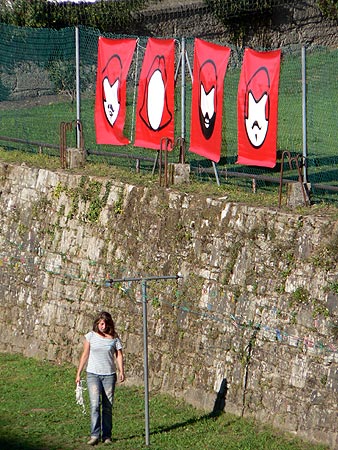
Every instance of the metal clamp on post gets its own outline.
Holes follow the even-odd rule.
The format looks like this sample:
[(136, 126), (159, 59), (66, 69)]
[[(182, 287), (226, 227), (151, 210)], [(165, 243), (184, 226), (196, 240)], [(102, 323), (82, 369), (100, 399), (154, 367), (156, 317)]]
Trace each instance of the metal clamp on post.
[(179, 163), (181, 164), (185, 164), (185, 143), (186, 143), (184, 138), (182, 137), (178, 137), (176, 140), (176, 145), (179, 145)]
[(159, 161), (158, 166), (159, 164), (159, 183), (161, 187), (162, 185), (162, 154), (163, 150), (165, 152), (164, 161), (164, 186), (168, 188), (168, 154), (169, 148), (172, 149), (172, 140), (166, 137), (162, 137), (160, 142)]

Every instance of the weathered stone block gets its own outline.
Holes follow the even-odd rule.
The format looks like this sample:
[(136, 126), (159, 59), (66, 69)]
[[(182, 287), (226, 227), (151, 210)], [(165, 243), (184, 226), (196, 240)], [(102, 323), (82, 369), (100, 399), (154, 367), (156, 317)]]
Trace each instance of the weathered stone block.
[(84, 152), (82, 149), (74, 148), (67, 148), (66, 151), (67, 168), (71, 169), (79, 167), (82, 167), (85, 163), (85, 159)]
[(310, 205), (310, 194), (311, 186), (308, 182), (308, 184), (303, 183), (303, 187), (301, 183), (287, 183), (287, 206), (292, 207)]
[(169, 163), (168, 165), (168, 169), (169, 177), (170, 184), (176, 185), (190, 182), (190, 164), (173, 163)]

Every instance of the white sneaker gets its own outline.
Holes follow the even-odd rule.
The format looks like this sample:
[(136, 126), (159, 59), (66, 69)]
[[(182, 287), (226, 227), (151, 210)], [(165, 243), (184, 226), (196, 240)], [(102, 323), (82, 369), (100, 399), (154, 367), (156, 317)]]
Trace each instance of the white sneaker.
[(92, 445), (93, 446), (98, 444), (99, 440), (100, 439), (94, 436), (93, 435), (87, 443), (88, 445)]

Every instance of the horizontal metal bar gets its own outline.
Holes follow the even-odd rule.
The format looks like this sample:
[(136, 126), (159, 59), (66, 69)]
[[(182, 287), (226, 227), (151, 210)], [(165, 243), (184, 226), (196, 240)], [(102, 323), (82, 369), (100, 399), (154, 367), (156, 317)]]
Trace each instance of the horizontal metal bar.
[[(217, 174), (227, 177), (231, 177), (253, 179), (265, 181), (273, 183), (281, 183), (279, 178), (262, 175), (237, 172), (219, 169)], [(155, 158), (131, 155), (132, 154), (119, 153), (103, 152), (87, 149), (85, 152), (92, 155), (98, 156), (127, 158), (132, 159), (152, 162), (153, 163), (155, 162)], [(6, 137), (8, 136), (0, 136), (0, 141), (5, 141), (25, 144), (48, 148), (59, 149), (59, 145), (36, 141), (30, 141), (25, 139)], [(336, 192), (338, 192), (338, 186), (327, 185), (325, 184), (311, 183), (312, 188)], [(210, 168), (191, 167), (191, 172), (202, 172), (214, 174), (214, 169)], [(290, 183), (298, 183), (298, 180), (284, 179), (282, 181), (283, 184)]]
[(86, 149), (87, 156), (88, 155), (102, 156), (109, 157), (118, 157), (132, 159), (138, 160), (147, 161), (154, 163), (155, 159), (155, 158), (133, 155), (124, 153), (120, 153), (108, 152)]
[(183, 278), (183, 276), (179, 274), (171, 276), (148, 276), (134, 277), (130, 277), (115, 279), (110, 279), (106, 281), (111, 284), (119, 282), (136, 281), (144, 281), (159, 280), (172, 279), (176, 279)]
[[(225, 177), (231, 177), (242, 178), (253, 179), (275, 183), (281, 183), (279, 178), (256, 174), (251, 174), (219, 169), (218, 172), (219, 175), (223, 175)], [(338, 186), (328, 185), (316, 183), (310, 183), (311, 187), (324, 190), (328, 190), (338, 192)], [(214, 169), (210, 168), (203, 168), (191, 167), (191, 172), (203, 172), (215, 175), (214, 174)], [(298, 180), (287, 179), (283, 178), (283, 184), (292, 183), (298, 183)]]
[(3, 141), (13, 142), (17, 143), (21, 143), (31, 145), (35, 145), (41, 147), (51, 148), (55, 149), (59, 149), (59, 145), (36, 141), (30, 141), (25, 139), (6, 137), (8, 136), (0, 136), (0, 140)]
[[(118, 157), (138, 160), (147, 161), (154, 163), (155, 158), (133, 155), (124, 153), (104, 152), (88, 149), (85, 150), (87, 155), (103, 156), (108, 157)], [(32, 141), (25, 139), (16, 138), (12, 138), (7, 136), (0, 136), (0, 140), (3, 141), (32, 145), (36, 145), (36, 146), (55, 149), (59, 149), (60, 146), (55, 144), (51, 144), (43, 142), (37, 141)]]

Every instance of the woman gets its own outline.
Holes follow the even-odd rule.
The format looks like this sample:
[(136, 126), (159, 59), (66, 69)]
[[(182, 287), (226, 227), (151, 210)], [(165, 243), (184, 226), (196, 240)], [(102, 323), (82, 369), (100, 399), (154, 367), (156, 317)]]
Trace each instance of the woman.
[(93, 323), (93, 330), (85, 335), (84, 346), (80, 360), (76, 376), (76, 383), (80, 383), (81, 373), (87, 363), (87, 383), (90, 401), (91, 419), (91, 437), (87, 444), (94, 445), (98, 444), (101, 436), (103, 442), (107, 444), (111, 443), (112, 421), (112, 408), (116, 381), (117, 379), (115, 362), (114, 358), (116, 358), (119, 372), (119, 381), (123, 382), (125, 378), (124, 373), (122, 346), (114, 327), (114, 323), (111, 316), (108, 312), (103, 311), (98, 314)]

